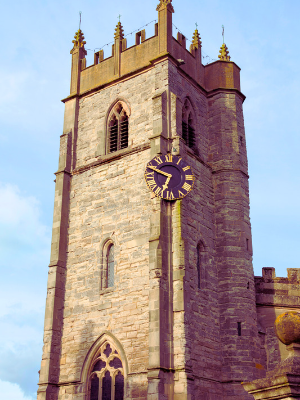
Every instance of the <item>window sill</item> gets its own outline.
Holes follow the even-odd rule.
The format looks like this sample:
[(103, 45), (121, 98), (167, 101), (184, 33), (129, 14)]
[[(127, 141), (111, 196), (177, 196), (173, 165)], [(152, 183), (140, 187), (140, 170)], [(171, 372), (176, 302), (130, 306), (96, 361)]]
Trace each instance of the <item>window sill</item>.
[(115, 289), (115, 288), (113, 285), (112, 287), (104, 288), (105, 289), (100, 289), (100, 295), (113, 292)]

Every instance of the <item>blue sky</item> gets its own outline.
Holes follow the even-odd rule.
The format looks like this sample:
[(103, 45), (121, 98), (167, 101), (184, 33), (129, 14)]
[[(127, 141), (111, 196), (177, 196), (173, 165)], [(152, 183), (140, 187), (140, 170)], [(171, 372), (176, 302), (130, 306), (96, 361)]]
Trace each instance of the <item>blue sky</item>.
[[(54, 173), (57, 169), (59, 137), (62, 132), (64, 106), (60, 101), (69, 94), (72, 39), (78, 27), (78, 12), (82, 10), (82, 27), (87, 43), (89, 65), (93, 58), (93, 49), (102, 47), (113, 40), (114, 29), (120, 13), (125, 35), (158, 18), (155, 8), (159, 0), (143, 2), (134, 0), (109, 2), (99, 1), (32, 0), (28, 2), (18, 0), (1, 4), (2, 38), (0, 116), (0, 268), (0, 392), (3, 399), (30, 400), (35, 398), (41, 357), (47, 273), (49, 260), (54, 190)], [(190, 40), (197, 21), (203, 44), (204, 63), (216, 59), (222, 42), (221, 25), (225, 25), (225, 40), (232, 58), (241, 68), (241, 88), (246, 97), (244, 112), (249, 164), (251, 213), (255, 275), (260, 275), (262, 266), (275, 266), (277, 276), (286, 276), (286, 268), (300, 267), (297, 250), (300, 242), (299, 221), (299, 173), (300, 167), (298, 123), (300, 82), (299, 75), (300, 54), (298, 48), (300, 4), (299, 0), (238, 0), (187, 0), (183, 2), (172, 0), (175, 11), (173, 18), (174, 23)], [(146, 29), (148, 36), (153, 34), (153, 22)], [(128, 45), (134, 44), (134, 35), (128, 35)], [(111, 47), (105, 46), (105, 56), (109, 55)]]

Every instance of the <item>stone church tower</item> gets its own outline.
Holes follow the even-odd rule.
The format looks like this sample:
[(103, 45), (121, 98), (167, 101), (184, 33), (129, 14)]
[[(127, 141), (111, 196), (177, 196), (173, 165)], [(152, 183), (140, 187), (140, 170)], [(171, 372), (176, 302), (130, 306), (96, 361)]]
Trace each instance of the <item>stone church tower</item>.
[[(251, 399), (240, 383), (262, 377), (261, 344), (258, 336), (250, 225), (247, 159), (242, 105), (245, 98), (240, 89), (240, 68), (230, 60), (227, 47), (223, 44), (220, 51), (219, 60), (204, 66), (202, 62), (200, 34), (195, 30), (190, 48), (186, 50), (186, 38), (179, 33), (176, 40), (172, 35), (172, 0), (159, 0), (158, 22), (154, 27), (154, 36), (146, 39), (144, 30), (136, 33), (136, 44), (128, 49), (121, 22), (117, 24), (111, 56), (105, 58), (102, 50), (95, 54), (94, 64), (87, 68), (84, 36), (79, 29), (73, 41), (70, 95), (64, 99), (65, 107), (64, 125), (60, 143), (59, 165), (56, 178), (53, 230), (47, 294), (43, 353), (38, 394), (38, 400), (208, 400)], [(195, 178), (194, 187), (183, 199), (165, 201), (148, 188), (144, 176), (146, 164), (156, 156), (164, 157), (179, 156), (190, 166)]]

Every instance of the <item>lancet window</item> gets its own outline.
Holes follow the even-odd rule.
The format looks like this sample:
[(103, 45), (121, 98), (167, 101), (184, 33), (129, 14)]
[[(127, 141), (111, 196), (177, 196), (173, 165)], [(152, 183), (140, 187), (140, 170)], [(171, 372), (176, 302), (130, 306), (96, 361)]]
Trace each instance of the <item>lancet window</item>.
[(114, 286), (115, 276), (115, 246), (112, 240), (108, 239), (104, 244), (102, 248), (102, 252), (101, 275), (101, 279), (100, 288), (101, 290), (107, 288), (113, 287)]
[(114, 244), (111, 243), (108, 248), (106, 256), (106, 275), (107, 275), (106, 279), (107, 283), (107, 287), (113, 287), (114, 285)]
[(182, 118), (182, 137), (185, 141), (186, 145), (192, 149), (195, 145), (195, 119), (194, 114), (190, 101), (186, 99), (183, 107)]
[(110, 116), (108, 123), (108, 152), (111, 153), (128, 147), (128, 116), (121, 102), (117, 104), (113, 109)]
[(89, 376), (88, 387), (88, 400), (124, 400), (124, 373), (122, 360), (116, 348), (111, 343), (105, 342), (96, 354), (92, 363)]

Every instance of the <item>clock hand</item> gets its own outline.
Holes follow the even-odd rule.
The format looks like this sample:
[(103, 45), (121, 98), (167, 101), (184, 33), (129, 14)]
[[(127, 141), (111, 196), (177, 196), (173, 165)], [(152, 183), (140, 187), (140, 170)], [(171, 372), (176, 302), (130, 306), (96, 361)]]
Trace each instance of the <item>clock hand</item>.
[(158, 173), (162, 174), (163, 175), (171, 178), (172, 176), (171, 174), (164, 172), (158, 169), (156, 168), (158, 167), (148, 166), (146, 167), (149, 168), (157, 172)]
[(167, 179), (165, 183), (162, 187), (163, 191), (168, 188), (168, 185), (170, 181), (171, 177), (170, 175), (168, 178), (167, 176)]

